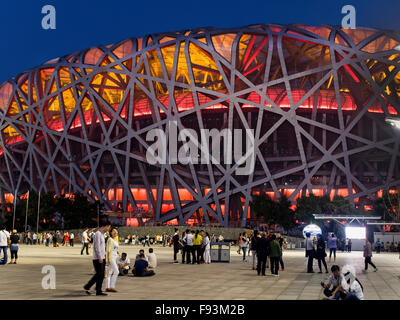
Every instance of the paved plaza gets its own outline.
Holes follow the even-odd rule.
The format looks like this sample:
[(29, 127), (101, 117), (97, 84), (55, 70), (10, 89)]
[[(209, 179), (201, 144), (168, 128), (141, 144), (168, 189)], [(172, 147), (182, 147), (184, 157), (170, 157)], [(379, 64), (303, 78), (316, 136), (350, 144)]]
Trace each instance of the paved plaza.
[[(0, 299), (80, 299), (84, 300), (95, 299), (155, 299), (164, 300), (211, 299), (317, 300), (323, 298), (320, 282), (327, 279), (328, 274), (306, 274), (306, 260), (303, 250), (284, 250), (285, 270), (276, 278), (269, 275), (265, 277), (259, 276), (252, 269), (250, 262), (244, 263), (234, 247), (231, 251), (231, 263), (213, 263), (209, 265), (192, 265), (172, 264), (172, 247), (152, 246), (158, 257), (158, 264), (155, 277), (139, 278), (130, 276), (118, 277), (116, 289), (120, 292), (110, 294), (106, 297), (87, 296), (81, 288), (93, 274), (91, 256), (80, 255), (80, 246), (55, 248), (51, 247), (20, 245), (18, 264), (0, 266), (0, 287), (5, 289), (0, 291)], [(375, 272), (371, 269), (366, 273), (362, 273), (363, 265), (362, 252), (343, 253), (339, 252), (336, 263), (340, 265), (351, 264), (356, 267), (357, 276), (363, 285), (365, 298), (369, 300), (400, 299), (400, 255), (393, 253), (374, 254), (373, 259), (379, 270)], [(56, 270), (56, 290), (42, 290), (42, 280), (44, 276), (41, 272), (43, 265), (53, 265)], [(132, 261), (141, 246), (120, 246), (120, 252), (127, 252)], [(315, 262), (314, 271), (318, 271), (317, 263)], [(327, 263), (329, 268), (332, 263)], [(144, 251), (148, 252), (148, 246)]]

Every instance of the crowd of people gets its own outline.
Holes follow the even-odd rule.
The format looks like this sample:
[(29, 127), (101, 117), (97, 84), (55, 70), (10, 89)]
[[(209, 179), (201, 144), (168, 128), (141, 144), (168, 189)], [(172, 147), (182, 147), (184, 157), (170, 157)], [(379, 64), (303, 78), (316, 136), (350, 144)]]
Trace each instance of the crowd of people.
[(93, 253), (93, 264), (95, 272), (93, 276), (84, 287), (85, 292), (89, 295), (91, 294), (90, 290), (93, 285), (95, 285), (96, 295), (101, 296), (108, 295), (102, 290), (103, 280), (106, 279), (106, 292), (117, 292), (116, 287), (118, 276), (123, 276), (128, 274), (130, 269), (134, 277), (147, 277), (155, 275), (154, 269), (157, 267), (157, 257), (154, 252), (153, 248), (149, 248), (149, 252), (147, 256), (142, 248), (137, 255), (133, 266), (126, 252), (119, 253), (119, 246), (118, 229), (109, 225), (97, 229), (91, 240), (87, 229), (82, 233), (82, 241), (83, 245), (81, 255), (84, 250), (88, 248), (88, 243), (92, 243)]
[(212, 239), (208, 233), (202, 230), (196, 230), (196, 231), (188, 229), (184, 232), (183, 232), (181, 238), (179, 234), (179, 229), (176, 228), (171, 243), (173, 247), (174, 256), (173, 260), (175, 264), (179, 264), (177, 256), (179, 252), (181, 252), (182, 260), (182, 264), (210, 264), (211, 262), (210, 247)]
[[(318, 261), (319, 273), (322, 273), (322, 264), (324, 267), (327, 274), (328, 270), (327, 264), (325, 259), (327, 256), (325, 245), (325, 242), (321, 234), (317, 234), (317, 237), (312, 237), (310, 232), (306, 232), (305, 248), (305, 252), (308, 259), (307, 266), (307, 273), (314, 273), (313, 266), (313, 262), (315, 258)], [(376, 273), (377, 269), (372, 261), (372, 246), (368, 239), (366, 238), (363, 252), (364, 262), (365, 266), (364, 271), (368, 271), (368, 265), (371, 265)], [(329, 261), (330, 263), (333, 254), (334, 261), (336, 261), (336, 250), (338, 246), (338, 242), (337, 238), (334, 233), (330, 233), (327, 240), (327, 244), (329, 251)], [(349, 250), (351, 251), (351, 247)]]
[(18, 234), (20, 239), (21, 243), (29, 245), (41, 245), (50, 246), (51, 244), (55, 247), (64, 246), (68, 246), (74, 247), (75, 236), (73, 232), (69, 233), (67, 232), (63, 233), (59, 231), (51, 232), (29, 232), (31, 231)]
[[(149, 246), (148, 253), (143, 249), (139, 250), (133, 263), (126, 252), (119, 253), (120, 246), (119, 242), (118, 229), (108, 225), (100, 228), (84, 230), (80, 238), (82, 244), (81, 255), (85, 252), (89, 256), (89, 248), (93, 248), (93, 263), (95, 274), (84, 287), (86, 293), (91, 295), (90, 288), (96, 283), (96, 295), (107, 295), (102, 290), (102, 283), (105, 278), (106, 292), (117, 292), (116, 283), (119, 276), (125, 276), (131, 273), (136, 277), (145, 277), (154, 276), (157, 265), (157, 256), (149, 243), (173, 247), (173, 264), (179, 264), (178, 256), (180, 252), (182, 264), (211, 264), (211, 243), (224, 241), (222, 234), (218, 237), (203, 230), (193, 230), (187, 229), (180, 235), (179, 228), (175, 229), (174, 235), (163, 234), (150, 239), (149, 234), (140, 239), (137, 235), (129, 235), (123, 243)], [(255, 230), (249, 233), (245, 232), (241, 233), (237, 240), (238, 249), (237, 253), (241, 255), (244, 264), (252, 256), (250, 263), (259, 276), (265, 276), (268, 267), (272, 276), (279, 277), (279, 271), (285, 271), (283, 252), (287, 244), (286, 239), (279, 233), (260, 232)], [(56, 231), (52, 232), (18, 234), (16, 230), (8, 231), (4, 227), (0, 231), (0, 255), (3, 254), (0, 264), (7, 264), (9, 247), (11, 258), (9, 264), (16, 264), (18, 259), (18, 251), (19, 243), (49, 246), (51, 242), (54, 247), (65, 246), (74, 246), (75, 237), (74, 233)], [(361, 283), (355, 276), (355, 272), (350, 266), (346, 272), (340, 271), (340, 267), (335, 264), (330, 267), (332, 274), (329, 278), (327, 284), (321, 283), (328, 299), (363, 300), (363, 291)], [(305, 254), (308, 259), (307, 266), (307, 273), (313, 273), (314, 260), (318, 261), (319, 272), (329, 273), (326, 258), (329, 249), (329, 263), (336, 260), (336, 252), (340, 247), (340, 242), (333, 232), (329, 234), (326, 243), (321, 234), (311, 237), (311, 233), (306, 233), (305, 248)], [(376, 273), (378, 269), (372, 260), (372, 252), (374, 247), (377, 253), (384, 251), (400, 251), (400, 243), (384, 243), (378, 238), (373, 246), (366, 238), (363, 253), (365, 273), (371, 265)], [(351, 252), (351, 239), (346, 244), (347, 251)]]
[(283, 238), (280, 233), (274, 234), (267, 232), (261, 232), (254, 230), (249, 234), (245, 232), (239, 235), (237, 242), (238, 248), (238, 254), (242, 254), (242, 262), (248, 262), (247, 257), (252, 256), (252, 269), (257, 270), (257, 274), (265, 276), (266, 268), (271, 267), (271, 274), (274, 276), (278, 276), (279, 266), (282, 271), (284, 270), (284, 264), (282, 256), (283, 249), (285, 249), (287, 244), (286, 239)]

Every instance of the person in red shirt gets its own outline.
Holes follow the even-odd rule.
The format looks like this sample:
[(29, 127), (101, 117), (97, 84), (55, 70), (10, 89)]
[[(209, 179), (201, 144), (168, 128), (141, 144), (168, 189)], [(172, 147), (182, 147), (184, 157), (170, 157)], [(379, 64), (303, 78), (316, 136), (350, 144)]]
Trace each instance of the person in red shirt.
[(69, 236), (68, 231), (66, 234), (65, 232), (63, 245), (64, 247), (64, 244), (68, 244), (69, 242)]

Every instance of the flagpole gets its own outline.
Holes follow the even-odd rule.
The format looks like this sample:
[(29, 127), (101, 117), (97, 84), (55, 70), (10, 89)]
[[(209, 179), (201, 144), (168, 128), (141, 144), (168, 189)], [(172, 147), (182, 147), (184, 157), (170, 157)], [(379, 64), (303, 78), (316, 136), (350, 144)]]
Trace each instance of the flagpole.
[(28, 194), (26, 207), (26, 211), (25, 224), (25, 234), (27, 230), (27, 222), (28, 212), (29, 198), (30, 192), (28, 189)]
[(14, 196), (14, 201), (13, 216), (13, 221), (12, 228), (14, 231), (15, 225), (15, 221), (16, 209), (16, 205), (17, 193), (15, 193)]
[(36, 233), (38, 233), (39, 220), (40, 204), (40, 196), (41, 192), (39, 191), (38, 201), (38, 205), (37, 220), (37, 228)]

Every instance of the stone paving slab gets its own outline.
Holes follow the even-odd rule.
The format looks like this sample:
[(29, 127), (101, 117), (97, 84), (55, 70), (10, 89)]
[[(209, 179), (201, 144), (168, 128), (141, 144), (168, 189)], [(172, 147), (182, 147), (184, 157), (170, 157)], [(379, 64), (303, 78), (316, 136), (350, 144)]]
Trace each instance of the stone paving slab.
[[(117, 293), (110, 294), (106, 297), (87, 296), (81, 287), (90, 279), (93, 269), (91, 256), (80, 255), (80, 246), (55, 248), (51, 247), (20, 245), (18, 264), (0, 266), (0, 287), (6, 289), (0, 291), (0, 299), (25, 299), (29, 300), (42, 299), (78, 299), (82, 300), (101, 299), (153, 299), (168, 300), (179, 299), (192, 300), (235, 299), (266, 300), (318, 300), (324, 298), (320, 282), (327, 280), (328, 274), (305, 274), (307, 261), (302, 250), (284, 250), (285, 271), (280, 271), (279, 277), (272, 277), (268, 268), (266, 277), (259, 276), (252, 270), (251, 259), (244, 263), (234, 247), (231, 252), (231, 263), (213, 263), (209, 265), (192, 265), (172, 264), (172, 247), (152, 246), (158, 257), (158, 266), (156, 270), (156, 276), (147, 278), (136, 278), (131, 276), (117, 277)], [(400, 299), (400, 260), (398, 254), (384, 253), (372, 256), (379, 272), (362, 272), (364, 266), (361, 252), (343, 253), (339, 252), (335, 263), (341, 266), (348, 264), (354, 265), (359, 279), (364, 287), (364, 295), (367, 300), (381, 299), (396, 300)], [(56, 290), (43, 290), (41, 283), (44, 276), (41, 272), (43, 265), (53, 265), (56, 270)], [(127, 252), (132, 261), (141, 246), (122, 246), (119, 252)], [(313, 270), (318, 271), (316, 261)], [(328, 268), (334, 264), (333, 259)], [(144, 249), (148, 253), (148, 246)]]

